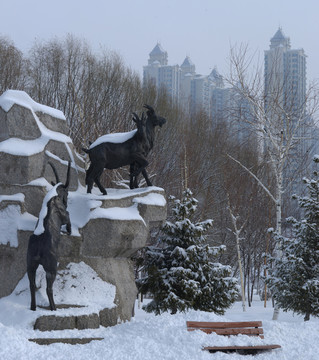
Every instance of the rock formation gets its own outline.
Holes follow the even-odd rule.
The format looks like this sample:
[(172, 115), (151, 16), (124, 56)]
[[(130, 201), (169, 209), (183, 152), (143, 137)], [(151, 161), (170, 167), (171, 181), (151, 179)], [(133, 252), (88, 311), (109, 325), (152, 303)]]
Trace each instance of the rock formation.
[[(138, 250), (145, 246), (151, 229), (164, 221), (166, 217), (166, 203), (163, 190), (155, 187), (143, 188), (134, 190), (108, 189), (108, 196), (100, 196), (98, 191), (86, 195), (84, 183), (85, 172), (83, 159), (75, 150), (68, 134), (68, 127), (64, 115), (59, 111), (34, 102), (25, 92), (8, 90), (0, 98), (0, 284), (0, 297), (9, 296), (26, 273), (26, 252), (28, 239), (35, 227), (44, 196), (51, 187), (51, 181), (55, 180), (54, 174), (47, 164), (49, 160), (53, 162), (59, 174), (65, 174), (68, 161), (72, 162), (71, 180), (68, 205), (72, 226), (71, 236), (63, 235), (60, 244), (60, 270), (67, 269), (72, 264), (83, 263), (97, 273), (101, 280), (115, 286), (114, 306), (110, 307), (106, 304), (105, 309), (84, 319), (62, 319), (59, 323), (95, 324), (106, 326), (113, 325), (122, 320), (131, 319), (135, 299), (137, 293), (131, 256)], [(47, 315), (56, 316), (54, 321), (48, 317), (37, 320), (38, 328), (58, 327), (59, 308), (56, 313)]]

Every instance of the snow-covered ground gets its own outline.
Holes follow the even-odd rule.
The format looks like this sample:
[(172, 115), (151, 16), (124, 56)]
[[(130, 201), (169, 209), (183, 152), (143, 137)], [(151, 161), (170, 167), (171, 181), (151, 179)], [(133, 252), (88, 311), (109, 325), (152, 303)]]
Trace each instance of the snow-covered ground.
[[(242, 345), (263, 343), (280, 344), (282, 349), (256, 355), (256, 359), (319, 360), (319, 319), (313, 319), (305, 323), (301, 317), (282, 312), (278, 322), (271, 321), (273, 309), (269, 303), (267, 308), (263, 308), (263, 302), (255, 300), (252, 307), (243, 313), (241, 304), (237, 303), (222, 316), (209, 313), (191, 311), (174, 315), (166, 314), (159, 316), (148, 314), (136, 307), (136, 316), (129, 322), (119, 324), (115, 327), (86, 330), (70, 330), (51, 332), (42, 332), (33, 330), (33, 325), (37, 316), (46, 314), (53, 315), (50, 311), (39, 308), (34, 312), (29, 310), (30, 300), (27, 276), (25, 276), (10, 296), (0, 299), (0, 360), (48, 360), (52, 359), (83, 360), (105, 359), (116, 360), (159, 360), (242, 359), (242, 355), (221, 353), (211, 354), (201, 350), (203, 346), (214, 345)], [(115, 287), (102, 281), (94, 271), (83, 263), (73, 265), (59, 274), (54, 284), (54, 294), (56, 303), (84, 305), (84, 307), (72, 309), (60, 309), (55, 313), (60, 316), (89, 314), (114, 305)], [(66, 144), (71, 157), (72, 153), (67, 144), (72, 141), (69, 137), (46, 128), (36, 115), (37, 111), (48, 113), (57, 118), (65, 119), (62, 113), (35, 103), (25, 92), (15, 92), (9, 91), (0, 97), (0, 105), (6, 112), (16, 103), (29, 108), (34, 113), (35, 119), (42, 135), (39, 139), (32, 140), (10, 139), (1, 142), (0, 151), (23, 156), (32, 155), (42, 151), (50, 139)], [(159, 194), (149, 194), (142, 198), (133, 199), (134, 205), (121, 214), (115, 209), (100, 209), (102, 196), (98, 193), (90, 195), (90, 202), (84, 188), (80, 189), (76, 192), (69, 192), (69, 203), (73, 235), (79, 236), (78, 229), (84, 226), (89, 219), (96, 216), (112, 218), (141, 219), (136, 207), (139, 202), (161, 206), (165, 205), (165, 198)], [(186, 332), (186, 320), (224, 321), (262, 320), (265, 334), (265, 340), (242, 336), (228, 338), (213, 334), (209, 335), (199, 331)], [(8, 211), (0, 216), (0, 232), (8, 234), (1, 242), (16, 248), (18, 244), (16, 234), (17, 230), (33, 230), (37, 219), (31, 216), (24, 216), (17, 207), (8, 207)], [(54, 344), (47, 346), (38, 345), (27, 340), (36, 337), (42, 338), (61, 337), (102, 337), (103, 341), (94, 341), (85, 345)], [(37, 278), (37, 286), (42, 286), (37, 293), (37, 304), (47, 306), (47, 298), (45, 292), (45, 273), (38, 269)], [(124, 197), (122, 190), (108, 191), (108, 198)], [(124, 141), (122, 136), (133, 136), (134, 132), (118, 135), (112, 135), (112, 142)], [(25, 201), (22, 194), (10, 195), (9, 199), (20, 202)], [(33, 185), (46, 184), (46, 180), (35, 179)], [(9, 200), (7, 196), (0, 195), (0, 201)], [(99, 141), (111, 141), (109, 137), (102, 137)], [(18, 218), (19, 222), (15, 224), (10, 220)], [(55, 157), (52, 153), (46, 152), (48, 156)], [(136, 189), (138, 193), (146, 189)], [(245, 359), (252, 358), (246, 355)]]
[[(28, 290), (22, 291), (26, 288), (27, 280), (23, 279), (18, 286), (18, 291), (6, 298), (0, 299), (0, 360), (28, 359), (45, 360), (73, 359), (80, 360), (108, 359), (117, 360), (137, 359), (166, 360), (232, 359), (243, 359), (243, 355), (219, 353), (211, 354), (201, 350), (203, 345), (268, 343), (281, 345), (282, 349), (275, 350), (255, 355), (255, 359), (319, 360), (319, 319), (313, 319), (305, 323), (301, 316), (294, 316), (290, 313), (281, 313), (278, 321), (271, 321), (273, 308), (269, 303), (265, 309), (263, 303), (257, 299), (253, 302), (253, 306), (243, 313), (241, 303), (235, 303), (233, 307), (226, 312), (225, 316), (220, 316), (210, 313), (191, 311), (174, 315), (166, 314), (159, 316), (148, 314), (136, 306), (136, 316), (129, 322), (123, 323), (113, 327), (88, 330), (67, 330), (58, 332), (60, 337), (104, 337), (103, 341), (94, 341), (85, 345), (52, 344), (47, 346), (39, 345), (28, 341), (29, 338), (42, 337), (57, 337), (56, 333), (35, 331), (32, 328), (35, 313), (29, 310), (29, 297)], [(266, 339), (253, 339), (246, 336), (241, 336), (228, 338), (213, 334), (209, 335), (199, 331), (187, 332), (186, 327), (186, 320), (219, 321), (229, 321), (262, 320)], [(246, 355), (245, 359), (249, 359), (252, 355)], [(60, 315), (62, 310), (56, 310)], [(98, 287), (94, 291), (99, 293)], [(56, 296), (60, 296), (58, 290)], [(42, 312), (46, 310), (36, 310)]]

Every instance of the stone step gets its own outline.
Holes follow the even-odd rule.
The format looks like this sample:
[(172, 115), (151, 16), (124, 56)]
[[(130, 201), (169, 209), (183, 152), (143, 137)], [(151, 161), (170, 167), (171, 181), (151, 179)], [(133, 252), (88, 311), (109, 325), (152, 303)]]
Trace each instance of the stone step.
[[(34, 330), (47, 331), (66, 330), (79, 329), (77, 330), (93, 329), (97, 329), (101, 325), (105, 327), (117, 325), (117, 316), (116, 307), (113, 308), (106, 308), (102, 310), (98, 313), (94, 313), (83, 315), (70, 315), (66, 316), (50, 315), (44, 315), (37, 318), (34, 325)], [(57, 308), (62, 308), (62, 306), (57, 306)]]
[(104, 339), (105, 338), (97, 337), (93, 337), (91, 338), (34, 338), (28, 339), (29, 341), (37, 343), (39, 345), (48, 345), (56, 343), (61, 343), (73, 345), (82, 344), (86, 344), (92, 341), (100, 341)]

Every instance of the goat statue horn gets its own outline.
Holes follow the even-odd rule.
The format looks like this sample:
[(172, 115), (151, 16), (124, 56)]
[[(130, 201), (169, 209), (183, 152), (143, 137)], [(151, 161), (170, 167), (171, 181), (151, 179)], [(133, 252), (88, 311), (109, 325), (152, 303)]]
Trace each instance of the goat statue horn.
[(146, 104), (144, 104), (144, 108), (145, 108), (152, 112), (153, 113), (155, 113), (155, 110), (153, 109), (154, 108)]
[(139, 118), (138, 115), (134, 112), (132, 112), (133, 116), (133, 121), (136, 122), (140, 119)]
[(68, 161), (68, 166), (67, 175), (66, 182), (64, 186), (67, 190), (68, 187), (70, 182), (70, 173), (71, 165), (71, 161)]
[(56, 184), (60, 182), (58, 174), (56, 169), (54, 165), (49, 161), (48, 163), (51, 167), (55, 175), (56, 180)]

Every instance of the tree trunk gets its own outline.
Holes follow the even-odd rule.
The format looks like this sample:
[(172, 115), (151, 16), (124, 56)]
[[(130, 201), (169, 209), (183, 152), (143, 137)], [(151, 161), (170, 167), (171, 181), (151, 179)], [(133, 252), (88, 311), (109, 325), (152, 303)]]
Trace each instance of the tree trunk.
[(248, 255), (247, 266), (247, 286), (248, 302), (248, 306), (251, 307), (251, 303), (249, 294), (250, 284), (250, 254)]
[(309, 321), (310, 319), (310, 314), (311, 313), (307, 312), (304, 318), (304, 321)]
[(242, 267), (240, 249), (239, 242), (239, 238), (240, 237), (236, 236), (236, 243), (238, 259), (239, 270), (240, 274), (241, 286), (242, 304), (243, 309), (244, 313), (246, 311), (245, 298), (245, 289), (244, 284)]
[[(277, 234), (281, 235), (282, 230), (281, 226), (282, 206), (282, 170), (278, 176), (277, 194), (276, 211), (276, 230)], [(278, 320), (279, 314), (279, 308), (277, 304), (278, 303), (275, 303), (273, 315), (272, 320)], [(278, 245), (280, 248), (280, 244), (277, 243), (275, 246), (275, 254), (276, 252), (278, 257), (282, 257), (281, 252), (278, 248)]]

